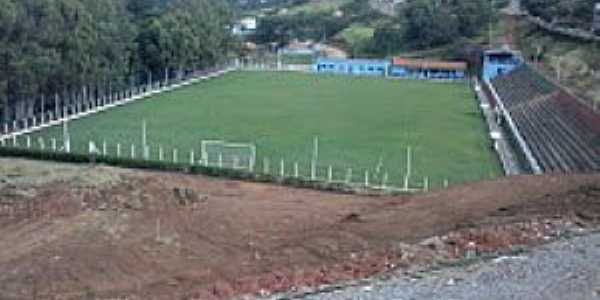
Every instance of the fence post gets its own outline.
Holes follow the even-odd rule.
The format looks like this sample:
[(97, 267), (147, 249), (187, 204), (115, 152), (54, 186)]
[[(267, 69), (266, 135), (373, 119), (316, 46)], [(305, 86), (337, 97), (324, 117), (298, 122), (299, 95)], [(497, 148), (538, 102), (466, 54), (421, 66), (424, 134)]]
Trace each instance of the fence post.
[(42, 151), (45, 150), (45, 143), (43, 137), (38, 137), (38, 143), (40, 147), (40, 148)]
[(3, 129), (4, 135), (7, 135), (8, 133), (8, 124), (6, 123), (4, 123), (4, 125)]
[(385, 172), (382, 181), (382, 188), (385, 190), (383, 191), (387, 190), (388, 176), (389, 176), (387, 172)]
[(313, 150), (313, 154), (311, 162), (311, 180), (316, 180), (317, 174), (318, 152), (319, 154), (319, 141), (318, 137), (315, 137), (314, 140)]
[(191, 166), (195, 165), (195, 156), (193, 148), (191, 151), (190, 149), (190, 165), (193, 165)]
[(43, 95), (41, 95), (41, 124), (42, 126), (45, 122), (45, 96)]
[(333, 169), (331, 165), (329, 165), (328, 170), (328, 181), (330, 184), (333, 180)]
[(131, 153), (130, 153), (131, 155), (131, 159), (135, 159), (135, 145), (133, 144), (131, 144)]
[(58, 119), (60, 115), (59, 101), (59, 98), (58, 93), (56, 93), (54, 99), (55, 97), (55, 109), (54, 107), (55, 113), (55, 115)]
[(448, 188), (449, 187), (449, 183), (448, 179), (444, 179), (444, 180), (443, 184), (444, 188)]
[(264, 159), (263, 157), (263, 173), (265, 174), (269, 174), (270, 172), (270, 164), (269, 159), (265, 157)]
[(299, 167), (297, 162), (295, 162), (294, 165), (294, 177), (297, 178), (299, 177)]
[(51, 145), (53, 153), (54, 152), (56, 152), (57, 148), (57, 143), (56, 138), (52, 138), (51, 141)]
[(17, 147), (18, 146), (17, 135), (15, 134), (13, 134), (13, 147)]
[(285, 163), (284, 159), (281, 159), (280, 166), (280, 177), (285, 177)]
[(31, 147), (31, 138), (28, 134), (26, 137), (26, 146), (29, 150)]
[(105, 158), (107, 155), (107, 144), (105, 140), (103, 140), (102, 149), (102, 154)]
[(162, 146), (159, 145), (159, 161), (161, 161), (161, 163), (164, 159), (164, 152)]
[(173, 163), (175, 163), (175, 165), (178, 161), (178, 152), (176, 148), (174, 148), (173, 151)]
[(13, 123), (13, 133), (18, 131), (18, 125), (16, 120), (14, 120)]
[(119, 143), (117, 143), (117, 149), (116, 153), (117, 151), (116, 155), (118, 159), (119, 158), (121, 157), (121, 144)]
[(429, 191), (429, 179), (428, 177), (424, 177), (424, 182), (423, 187), (424, 185), (424, 190), (425, 192)]
[(351, 183), (352, 179), (352, 168), (348, 168), (345, 181), (347, 185)]
[(369, 171), (365, 171), (364, 180), (365, 178), (365, 187), (369, 187)]
[(221, 153), (219, 153), (218, 160), (218, 166), (219, 168), (223, 168), (223, 154)]

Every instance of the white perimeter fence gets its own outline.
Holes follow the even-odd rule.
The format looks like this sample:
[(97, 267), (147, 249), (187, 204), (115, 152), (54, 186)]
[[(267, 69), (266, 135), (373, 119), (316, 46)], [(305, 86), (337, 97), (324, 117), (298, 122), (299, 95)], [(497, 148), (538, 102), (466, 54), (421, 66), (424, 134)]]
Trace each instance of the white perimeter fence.
[[(50, 138), (38, 137), (11, 135), (10, 139), (0, 139), (0, 147), (20, 149), (50, 153), (75, 153), (105, 158), (126, 159), (164, 163), (171, 163), (188, 167), (198, 166), (243, 171), (255, 174), (263, 174), (282, 179), (293, 178), (309, 181), (343, 185), (349, 188), (355, 189), (377, 191), (385, 193), (412, 193), (430, 190), (432, 186), (429, 177), (416, 178), (413, 173), (412, 151), (408, 147), (406, 155), (406, 171), (399, 179), (392, 180), (386, 170), (386, 166), (380, 165), (373, 169), (342, 167), (324, 164), (319, 161), (317, 145), (310, 163), (297, 161), (290, 159), (273, 159), (269, 157), (256, 158), (257, 148), (252, 144), (226, 143), (235, 147), (244, 147), (248, 149), (247, 153), (232, 154), (228, 149), (213, 151), (212, 155), (207, 155), (204, 143), (213, 141), (202, 141), (202, 149), (184, 149), (159, 145), (155, 146), (131, 143), (120, 143), (110, 144), (103, 140), (87, 140), (86, 144), (72, 145), (68, 133), (61, 138)], [(450, 183), (447, 179), (437, 183), (436, 188), (447, 188)]]
[(148, 99), (153, 96), (191, 85), (198, 82), (222, 76), (237, 69), (235, 66), (228, 66), (212, 72), (201, 73), (188, 79), (180, 81), (174, 81), (157, 82), (150, 84), (135, 87), (125, 91), (99, 97), (92, 98), (73, 104), (59, 106), (57, 101), (54, 110), (42, 110), (41, 114), (37, 116), (32, 116), (19, 120), (15, 120), (10, 124), (5, 122), (0, 129), (0, 141), (6, 141), (22, 135), (30, 134), (43, 129), (88, 116), (141, 100)]

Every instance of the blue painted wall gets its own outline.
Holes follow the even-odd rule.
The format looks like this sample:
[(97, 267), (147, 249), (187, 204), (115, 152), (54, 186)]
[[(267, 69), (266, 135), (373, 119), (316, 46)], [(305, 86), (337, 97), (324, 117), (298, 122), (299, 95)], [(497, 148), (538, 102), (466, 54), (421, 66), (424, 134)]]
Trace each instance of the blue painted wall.
[(461, 71), (449, 71), (427, 70), (421, 70), (411, 69), (403, 67), (397, 66), (392, 66), (389, 73), (391, 77), (403, 78), (412, 79), (435, 79), (458, 80), (463, 80), (466, 76), (465, 72)]
[(319, 58), (313, 67), (315, 72), (320, 73), (341, 74), (363, 76), (386, 76), (391, 64), (390, 61), (384, 60), (358, 59), (341, 59)]

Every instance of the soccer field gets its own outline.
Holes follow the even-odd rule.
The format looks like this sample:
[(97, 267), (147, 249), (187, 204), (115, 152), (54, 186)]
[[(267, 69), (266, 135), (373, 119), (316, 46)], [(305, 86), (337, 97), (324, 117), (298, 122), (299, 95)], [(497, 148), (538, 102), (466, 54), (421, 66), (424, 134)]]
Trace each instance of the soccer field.
[[(360, 182), (366, 169), (372, 174), (374, 180), (380, 180), (385, 172), (389, 172), (389, 184), (401, 185), (406, 168), (406, 148), (412, 148), (412, 181), (416, 183), (428, 176), (432, 186), (440, 186), (445, 179), (455, 183), (498, 177), (501, 173), (501, 168), (494, 154), (473, 93), (466, 83), (435, 83), (423, 81), (393, 80), (293, 73), (255, 72), (235, 72), (225, 76), (107, 111), (69, 123), (72, 147), (75, 152), (87, 152), (89, 139), (101, 144), (105, 140), (112, 155), (118, 142), (124, 147), (123, 153), (129, 153), (130, 145), (135, 143), (140, 150), (142, 142), (142, 122), (146, 119), (148, 140), (152, 157), (156, 158), (159, 145), (165, 149), (166, 160), (171, 157), (171, 149), (176, 147), (181, 154), (180, 161), (184, 161), (191, 149), (199, 154), (201, 140), (222, 140), (255, 144), (257, 148), (257, 170), (262, 170), (262, 159), (269, 158), (272, 172), (278, 174), (281, 159), (286, 160), (286, 174), (291, 174), (293, 163), (298, 162), (302, 176), (309, 176), (314, 137), (319, 138), (319, 177), (326, 177), (328, 166), (333, 166), (335, 178), (342, 179), (348, 167), (353, 169), (353, 181)], [(34, 139), (40, 136), (62, 140), (62, 127), (53, 127), (34, 134)]]

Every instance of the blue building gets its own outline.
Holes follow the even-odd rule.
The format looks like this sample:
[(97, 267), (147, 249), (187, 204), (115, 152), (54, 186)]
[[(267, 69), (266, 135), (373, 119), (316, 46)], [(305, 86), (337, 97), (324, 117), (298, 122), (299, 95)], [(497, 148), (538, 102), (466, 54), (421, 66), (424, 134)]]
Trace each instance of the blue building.
[(386, 77), (391, 64), (389, 60), (367, 59), (345, 59), (323, 58), (318, 58), (314, 66), (314, 72), (320, 73), (339, 74), (366, 76), (377, 76)]
[(505, 50), (491, 50), (484, 52), (483, 63), (483, 79), (489, 81), (497, 77), (510, 72), (516, 68), (524, 63), (523, 57), (519, 51)]

